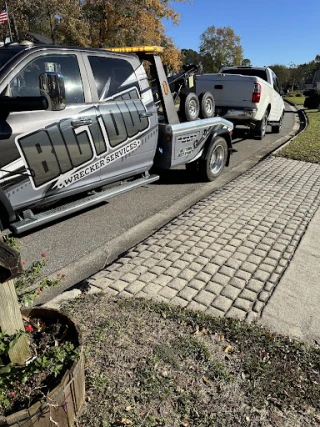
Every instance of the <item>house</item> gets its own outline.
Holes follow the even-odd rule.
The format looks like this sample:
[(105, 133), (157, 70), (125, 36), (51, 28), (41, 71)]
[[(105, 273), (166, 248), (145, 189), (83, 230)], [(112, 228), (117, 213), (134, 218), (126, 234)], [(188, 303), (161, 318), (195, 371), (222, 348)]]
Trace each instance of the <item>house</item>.
[(318, 89), (320, 89), (320, 70), (316, 71), (314, 76), (313, 78), (312, 85), (313, 83), (313, 88)]

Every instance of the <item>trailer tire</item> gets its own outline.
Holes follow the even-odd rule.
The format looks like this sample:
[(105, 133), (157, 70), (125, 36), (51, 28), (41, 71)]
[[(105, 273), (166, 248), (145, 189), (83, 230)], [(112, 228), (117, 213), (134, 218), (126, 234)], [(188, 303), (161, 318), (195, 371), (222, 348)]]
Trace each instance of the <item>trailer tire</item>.
[(199, 116), (200, 110), (200, 105), (199, 100), (197, 96), (194, 92), (185, 92), (187, 93), (182, 93), (180, 96), (180, 113), (182, 121), (192, 121), (196, 120)]
[(204, 119), (213, 117), (215, 113), (215, 102), (213, 96), (210, 92), (206, 92), (201, 94), (200, 94), (199, 98), (200, 106), (200, 117)]
[(226, 164), (228, 157), (228, 145), (226, 140), (222, 137), (215, 137), (212, 141), (204, 158), (200, 160), (199, 165), (199, 170), (202, 178), (206, 181), (212, 181), (222, 174)]

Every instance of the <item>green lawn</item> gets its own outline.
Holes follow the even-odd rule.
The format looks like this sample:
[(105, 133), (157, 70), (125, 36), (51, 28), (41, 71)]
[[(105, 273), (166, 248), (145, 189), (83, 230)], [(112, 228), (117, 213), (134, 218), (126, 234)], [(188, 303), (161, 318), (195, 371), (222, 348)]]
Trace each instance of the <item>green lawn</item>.
[(284, 99), (294, 103), (295, 104), (299, 105), (303, 105), (304, 104), (305, 96), (301, 95), (303, 96), (293, 96), (285, 97)]
[[(315, 163), (320, 163), (320, 112), (316, 110), (306, 110), (306, 114), (308, 118), (309, 123), (306, 129), (293, 140), (277, 153), (277, 155), (292, 159)], [(296, 98), (289, 98), (291, 101)], [(300, 96), (299, 99), (300, 102)]]

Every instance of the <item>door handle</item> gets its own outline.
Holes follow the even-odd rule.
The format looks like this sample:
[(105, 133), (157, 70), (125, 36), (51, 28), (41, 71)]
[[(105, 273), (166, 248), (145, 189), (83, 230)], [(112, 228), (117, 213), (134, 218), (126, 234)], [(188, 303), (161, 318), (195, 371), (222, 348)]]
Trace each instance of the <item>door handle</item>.
[(147, 112), (143, 111), (145, 112), (139, 112), (140, 119), (141, 118), (145, 118), (150, 117), (154, 114), (151, 112)]
[(77, 120), (73, 120), (71, 123), (73, 127), (88, 126), (92, 125), (92, 119), (79, 119)]

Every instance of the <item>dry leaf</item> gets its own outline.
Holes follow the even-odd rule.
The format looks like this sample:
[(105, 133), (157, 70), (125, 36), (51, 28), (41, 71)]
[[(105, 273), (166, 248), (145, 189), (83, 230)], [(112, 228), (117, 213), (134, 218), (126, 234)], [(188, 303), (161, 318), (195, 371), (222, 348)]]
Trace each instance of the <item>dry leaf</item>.
[(226, 353), (230, 352), (229, 351), (232, 347), (233, 346), (229, 345), (225, 348), (224, 352)]
[(189, 422), (187, 420), (183, 419), (182, 419), (180, 423), (181, 426), (184, 427), (188, 427), (189, 426)]
[(161, 314), (164, 319), (168, 318), (167, 317), (166, 313), (162, 312)]
[(124, 409), (127, 411), (131, 411), (132, 407), (130, 406), (128, 406)]
[(222, 333), (219, 337), (220, 342), (221, 341), (224, 341), (225, 338), (223, 334)]
[(122, 421), (118, 421), (117, 424), (121, 426), (122, 425), (131, 425), (134, 423), (131, 420), (124, 418), (122, 419), (120, 420)]
[(208, 378), (204, 377), (202, 378), (205, 383), (210, 384), (211, 384), (210, 380)]

